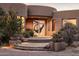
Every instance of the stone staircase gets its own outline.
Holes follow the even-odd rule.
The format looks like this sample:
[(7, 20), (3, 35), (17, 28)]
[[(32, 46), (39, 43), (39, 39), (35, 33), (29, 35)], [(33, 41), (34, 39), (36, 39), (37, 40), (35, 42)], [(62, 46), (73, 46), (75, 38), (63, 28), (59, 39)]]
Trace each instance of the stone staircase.
[(25, 50), (36, 51), (48, 51), (48, 49), (43, 48), (50, 43), (49, 42), (51, 41), (51, 38), (44, 38), (40, 37), (42, 38), (27, 38), (22, 41), (25, 41), (20, 44), (18, 44), (14, 47), (17, 49)]

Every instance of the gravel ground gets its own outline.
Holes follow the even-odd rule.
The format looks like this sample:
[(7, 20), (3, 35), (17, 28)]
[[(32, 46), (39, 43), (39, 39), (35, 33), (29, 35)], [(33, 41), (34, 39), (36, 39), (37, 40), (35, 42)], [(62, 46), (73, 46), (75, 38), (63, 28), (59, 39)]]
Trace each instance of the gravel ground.
[(9, 48), (0, 48), (0, 56), (79, 56), (79, 51), (77, 52), (74, 51), (74, 49), (69, 47), (70, 48), (68, 48), (65, 50), (59, 52), (47, 51), (30, 51), (20, 50)]

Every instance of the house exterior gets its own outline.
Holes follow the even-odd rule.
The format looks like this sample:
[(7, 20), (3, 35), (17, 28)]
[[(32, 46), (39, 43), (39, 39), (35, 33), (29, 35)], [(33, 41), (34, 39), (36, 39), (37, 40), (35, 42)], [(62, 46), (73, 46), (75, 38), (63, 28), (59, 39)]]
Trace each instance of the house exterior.
[(79, 10), (73, 10), (61, 11), (57, 11), (57, 9), (52, 7), (45, 6), (33, 5), (29, 5), (18, 3), (0, 3), (0, 7), (4, 9), (5, 11), (10, 9), (14, 9), (17, 13), (17, 17), (19, 17), (23, 19), (23, 28), (26, 29), (30, 29), (34, 30), (34, 35), (37, 35), (39, 37), (51, 37), (49, 36), (54, 35), (52, 34), (58, 31), (63, 27), (65, 23), (69, 22), (74, 24), (78, 26), (79, 28)]

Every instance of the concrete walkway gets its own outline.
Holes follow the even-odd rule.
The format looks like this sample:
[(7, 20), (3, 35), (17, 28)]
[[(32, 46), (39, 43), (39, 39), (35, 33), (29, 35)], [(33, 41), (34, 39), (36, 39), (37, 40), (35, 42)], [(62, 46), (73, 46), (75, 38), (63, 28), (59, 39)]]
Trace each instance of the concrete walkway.
[(74, 52), (73, 53), (73, 48), (70, 47), (66, 49), (66, 50), (58, 52), (48, 51), (32, 51), (20, 50), (9, 48), (0, 48), (0, 56), (79, 56), (79, 51), (78, 53)]

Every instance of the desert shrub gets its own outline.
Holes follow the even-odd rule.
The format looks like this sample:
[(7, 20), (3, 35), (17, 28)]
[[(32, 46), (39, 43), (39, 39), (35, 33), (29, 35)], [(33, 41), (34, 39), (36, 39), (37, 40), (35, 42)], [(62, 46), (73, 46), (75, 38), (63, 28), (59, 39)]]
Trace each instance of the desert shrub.
[(62, 35), (57, 33), (53, 35), (53, 42), (59, 42), (63, 41), (63, 38), (60, 36)]
[(9, 36), (7, 35), (8, 34), (3, 31), (0, 31), (0, 45), (9, 45)]
[(4, 37), (4, 32), (2, 31), (0, 31), (0, 45), (2, 45), (3, 35)]
[(23, 33), (24, 37), (28, 38), (29, 37), (33, 37), (34, 33), (33, 30), (29, 29), (25, 29), (27, 30)]
[(2, 45), (9, 45), (9, 42), (10, 38), (7, 34), (3, 34), (5, 35), (1, 38), (3, 38), (2, 41)]
[[(74, 35), (78, 33), (79, 33), (79, 30), (76, 25), (75, 25), (71, 23), (66, 23), (64, 27), (64, 29), (67, 34), (65, 37), (66, 40), (65, 40), (68, 44), (68, 45), (72, 44), (72, 43), (75, 39)], [(64, 35), (64, 34), (63, 33), (63, 35)]]
[(71, 23), (66, 23), (64, 27), (61, 29), (59, 30), (61, 31), (59, 31), (53, 35), (53, 39), (52, 37), (53, 42), (56, 42), (63, 41), (65, 42), (69, 45), (73, 44), (72, 43), (75, 39), (74, 35), (78, 33), (79, 33), (79, 30), (76, 25), (75, 25)]
[(37, 35), (33, 35), (33, 37), (39, 37)]
[(6, 11), (4, 11), (1, 7), (0, 10), (0, 38), (1, 38), (0, 42), (3, 44), (9, 44), (9, 38), (15, 34), (19, 32), (17, 31), (21, 32), (20, 30), (21, 24), (22, 19), (21, 21), (21, 19), (17, 19), (16, 11), (12, 10), (7, 11), (7, 14)]

